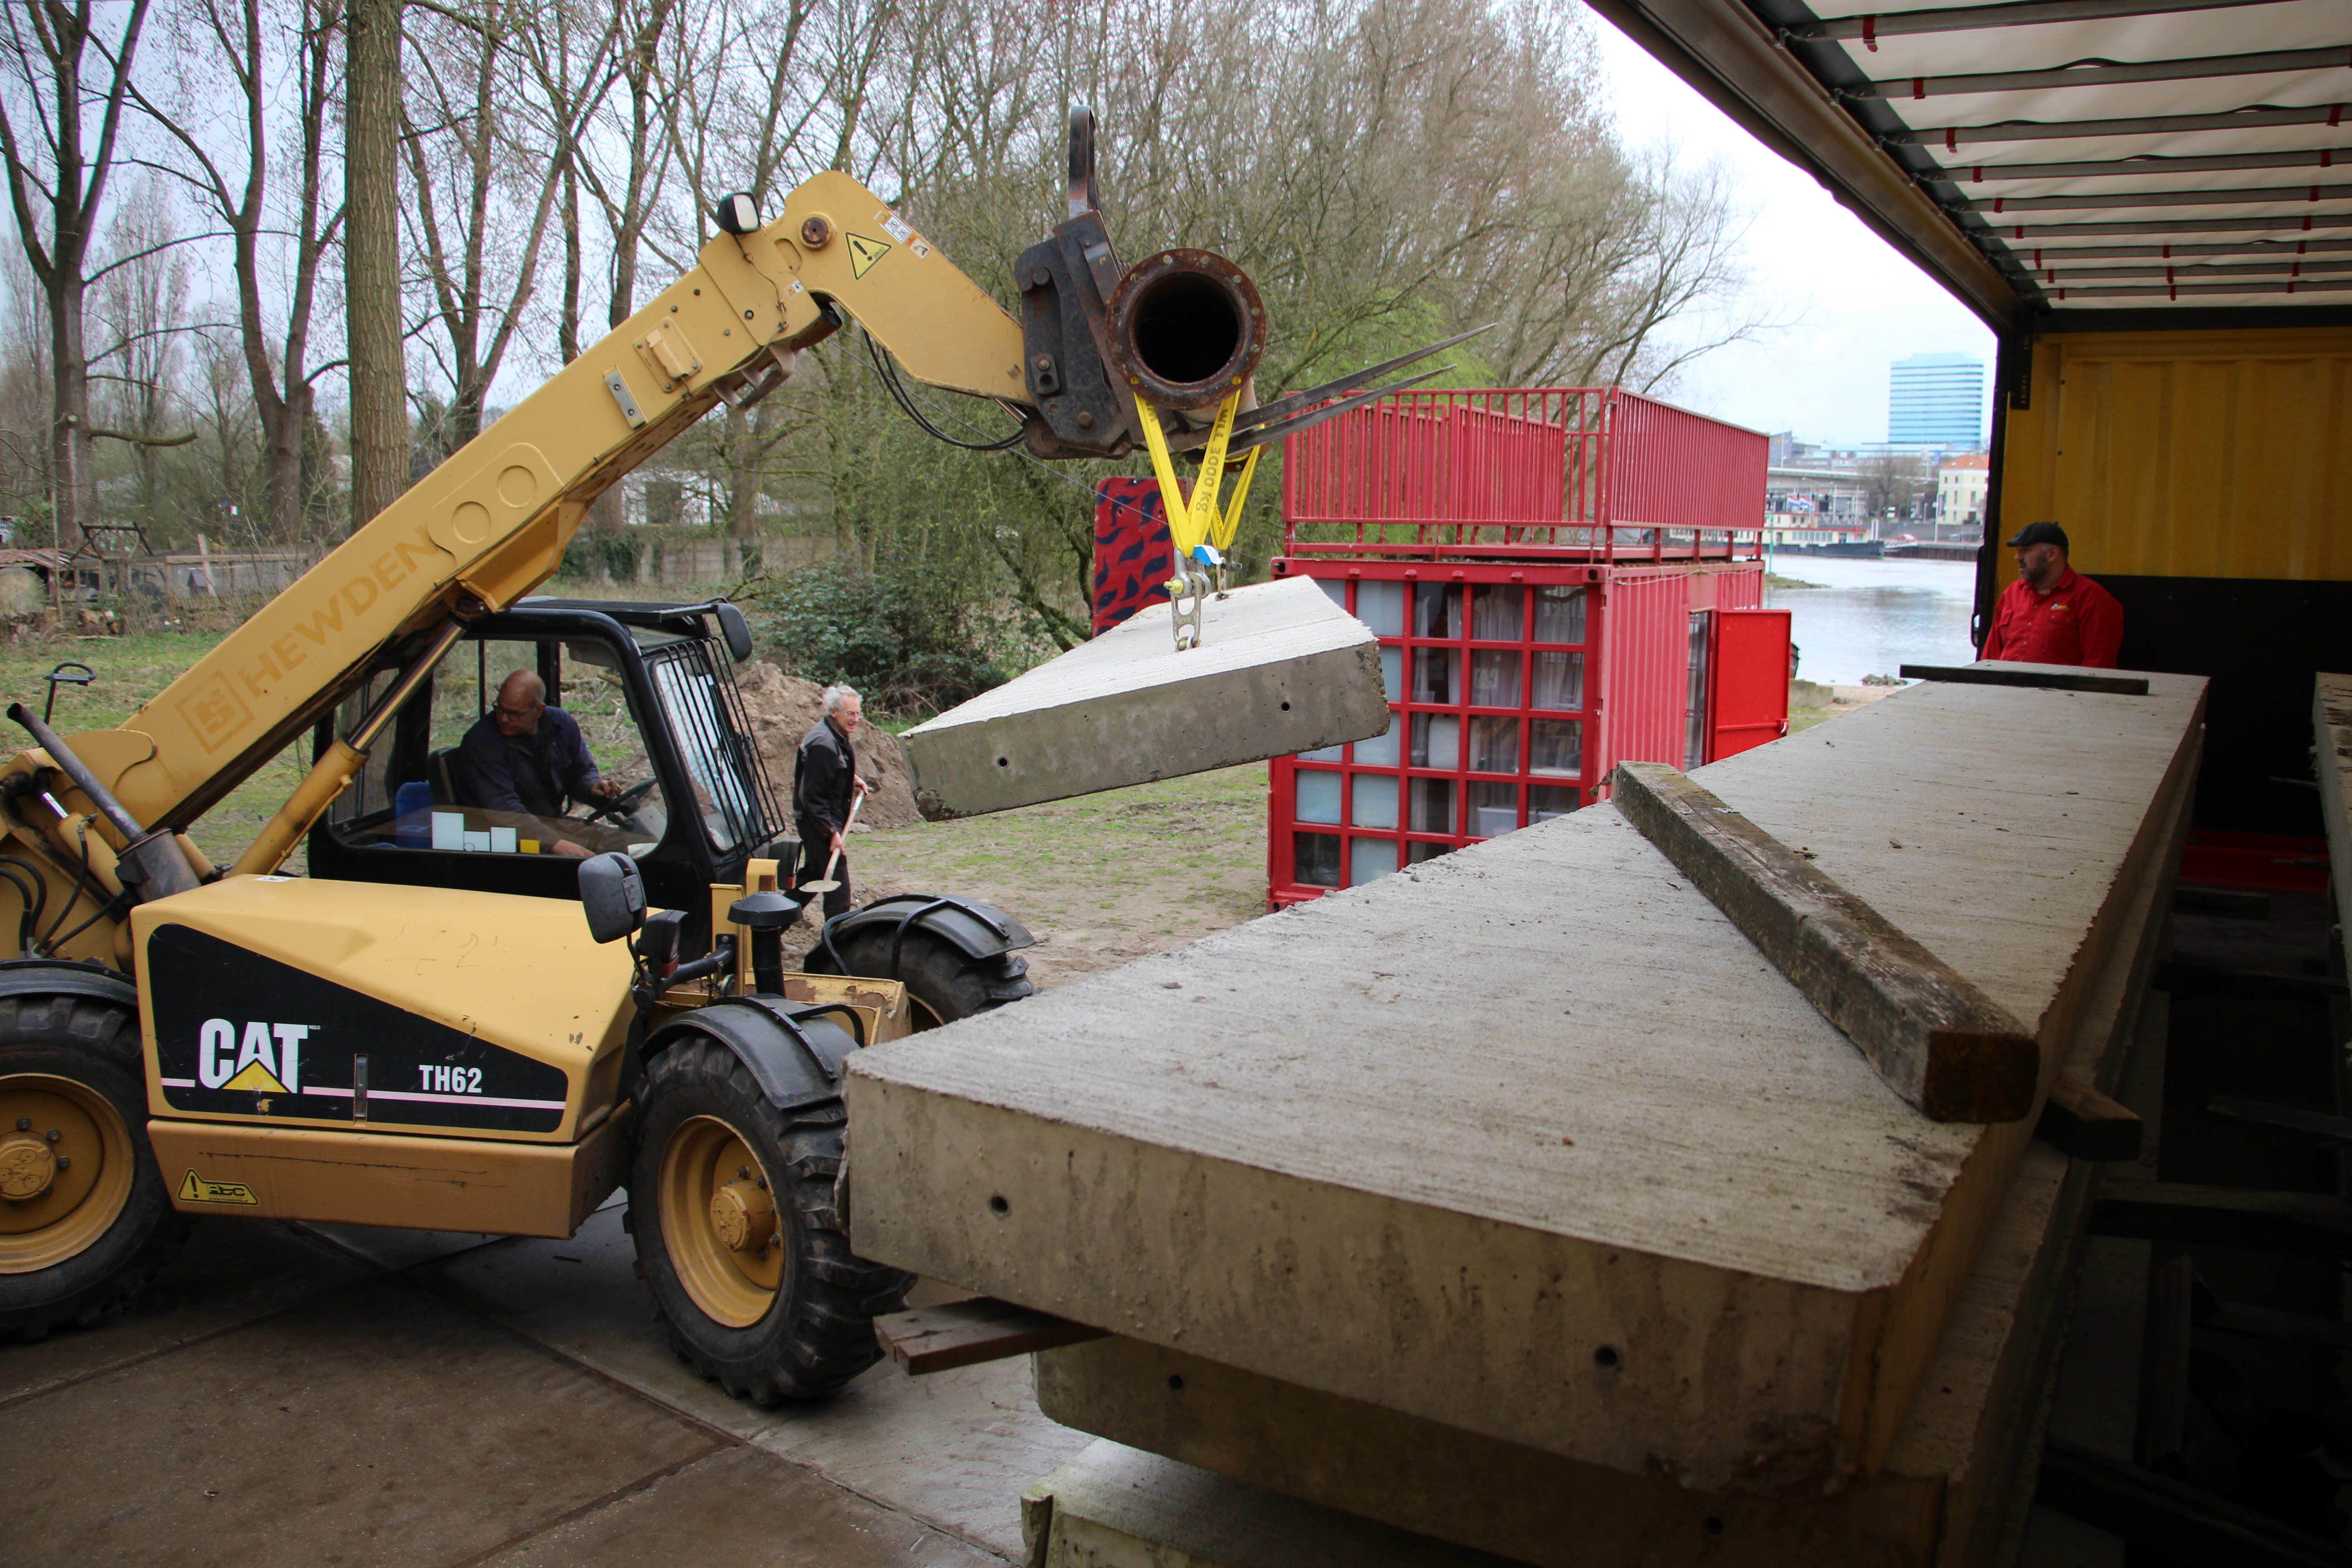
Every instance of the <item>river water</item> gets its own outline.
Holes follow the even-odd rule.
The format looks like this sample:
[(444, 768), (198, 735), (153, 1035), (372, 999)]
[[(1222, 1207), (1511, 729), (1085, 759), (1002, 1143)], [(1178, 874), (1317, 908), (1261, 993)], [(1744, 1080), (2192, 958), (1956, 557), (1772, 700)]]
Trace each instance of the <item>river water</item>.
[(1969, 637), (1975, 577), (1973, 563), (1814, 557), (1796, 554), (1775, 554), (1773, 573), (1819, 586), (1768, 589), (1767, 606), (1791, 611), (1793, 640), (1800, 650), (1797, 677), (1827, 685), (1856, 685), (1868, 674), (1894, 675), (1902, 663), (1966, 664), (1975, 658)]

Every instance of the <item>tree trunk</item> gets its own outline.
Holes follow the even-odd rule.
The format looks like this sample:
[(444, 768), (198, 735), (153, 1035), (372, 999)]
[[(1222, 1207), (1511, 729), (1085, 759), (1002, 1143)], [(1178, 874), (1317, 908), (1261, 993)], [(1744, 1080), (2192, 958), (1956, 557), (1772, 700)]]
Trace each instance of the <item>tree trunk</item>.
[(74, 262), (56, 268), (48, 289), (53, 387), (51, 459), (58, 546), (71, 552), (86, 542), (85, 525), (97, 521), (89, 405), (88, 362), (84, 333), (84, 286), (79, 247), (59, 243), (58, 253), (75, 255)]
[(756, 510), (760, 488), (759, 439), (763, 406), (747, 410), (730, 407), (727, 411), (728, 496), (727, 532), (732, 539), (746, 540), (755, 536), (758, 527)]
[(357, 530), (399, 497), (409, 485), (409, 459), (399, 264), (398, 138), (401, 121), (400, 0), (351, 0), (347, 64), (345, 281), (352, 414), (352, 527)]
[(572, 154), (568, 152), (562, 184), (561, 208), (563, 239), (562, 294), (558, 320), (559, 354), (566, 365), (578, 357), (583, 348), (579, 336), (583, 265), (583, 238), (580, 221), (577, 171), (571, 161)]
[(279, 545), (292, 549), (301, 544), (302, 502), (302, 444), (310, 412), (310, 387), (299, 384), (289, 389), (294, 395), (278, 399), (274, 417), (266, 420), (263, 433), (270, 536)]

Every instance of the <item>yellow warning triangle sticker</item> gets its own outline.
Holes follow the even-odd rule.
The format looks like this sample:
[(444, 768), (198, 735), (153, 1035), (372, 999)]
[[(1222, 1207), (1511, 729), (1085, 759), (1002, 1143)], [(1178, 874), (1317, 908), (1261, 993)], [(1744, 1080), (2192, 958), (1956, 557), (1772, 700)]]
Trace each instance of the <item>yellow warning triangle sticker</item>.
[(243, 1184), (212, 1182), (201, 1177), (189, 1168), (177, 1195), (181, 1202), (222, 1203), (257, 1206), (257, 1197)]
[(888, 244), (852, 233), (845, 236), (852, 258), (854, 279), (861, 279), (892, 247)]
[(250, 1063), (223, 1086), (226, 1089), (283, 1094), (289, 1092), (282, 1082), (257, 1059)]

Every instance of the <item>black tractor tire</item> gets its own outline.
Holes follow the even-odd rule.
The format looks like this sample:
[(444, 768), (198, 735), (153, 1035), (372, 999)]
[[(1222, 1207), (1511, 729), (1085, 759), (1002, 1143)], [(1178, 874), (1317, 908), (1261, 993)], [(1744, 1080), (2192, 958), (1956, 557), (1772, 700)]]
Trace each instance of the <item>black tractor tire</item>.
[[(843, 1160), (845, 1115), (838, 1100), (783, 1112), (765, 1100), (751, 1072), (730, 1049), (708, 1038), (691, 1037), (653, 1058), (643, 1082), (638, 1142), (628, 1179), (629, 1217), (639, 1265), (677, 1354), (731, 1395), (761, 1405), (829, 1396), (880, 1358), (872, 1319), (902, 1309), (914, 1276), (855, 1257), (836, 1207), (835, 1188)], [(712, 1215), (708, 1155), (697, 1152), (715, 1139), (724, 1164), (761, 1184), (772, 1205), (772, 1243), (782, 1250), (772, 1264), (764, 1247), (755, 1257), (773, 1276), (772, 1299), (761, 1294), (761, 1282), (726, 1274), (730, 1264), (753, 1256), (729, 1247)], [(740, 1142), (726, 1144), (714, 1124)]]
[(953, 943), (918, 926), (906, 931), (894, 973), (891, 962), (894, 933), (889, 927), (870, 927), (838, 938), (834, 944), (845, 967), (835, 971), (822, 944), (812, 949), (803, 966), (809, 973), (840, 973), (865, 979), (898, 979), (905, 984), (915, 1005), (913, 1026), (919, 1032), (1009, 1005), (1034, 994), (1024, 955), (1007, 952), (982, 958), (971, 958)]
[[(0, 1202), (11, 1225), (0, 1241), (0, 1339), (40, 1340), (55, 1326), (95, 1324), (121, 1309), (147, 1287), (184, 1241), (193, 1222), (174, 1210), (147, 1137), (145, 1078), (137, 1014), (124, 1005), (86, 996), (31, 994), (0, 997), (0, 1161), (43, 1157), (37, 1150), (5, 1145), (41, 1140), (52, 1162), (62, 1152), (68, 1166), (48, 1176), (49, 1188), (26, 1203)], [(37, 1214), (29, 1205), (63, 1202), (68, 1205), (54, 1217)], [(45, 1137), (54, 1127), (65, 1134), (52, 1144)]]

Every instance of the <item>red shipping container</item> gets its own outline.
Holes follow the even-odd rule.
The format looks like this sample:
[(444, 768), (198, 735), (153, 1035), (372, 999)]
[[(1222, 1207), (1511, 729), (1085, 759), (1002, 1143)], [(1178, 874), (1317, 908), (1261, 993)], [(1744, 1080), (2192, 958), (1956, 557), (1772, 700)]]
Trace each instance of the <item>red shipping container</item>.
[(1374, 879), (1460, 846), (1547, 819), (1601, 797), (1617, 762), (1645, 759), (1692, 768), (1764, 742), (1786, 731), (1790, 616), (1762, 608), (1765, 437), (1614, 389), (1531, 389), (1403, 394), (1289, 438), (1285, 454), (1286, 546), (1276, 574), (1307, 575), (1378, 635), (1394, 721), (1388, 735), (1270, 763), (1269, 901), (1276, 906)]

